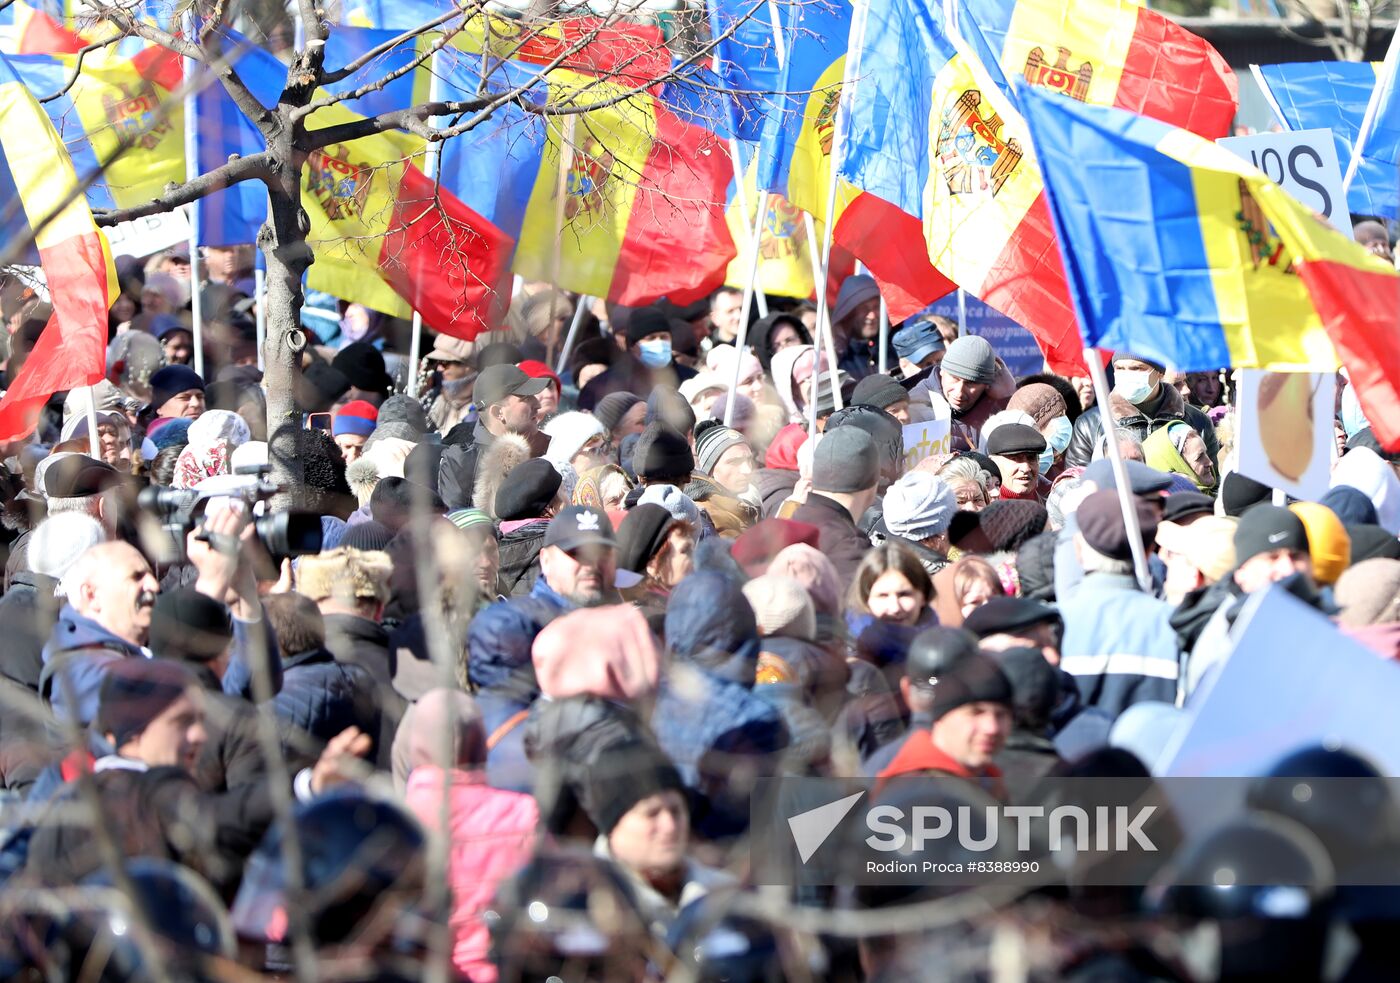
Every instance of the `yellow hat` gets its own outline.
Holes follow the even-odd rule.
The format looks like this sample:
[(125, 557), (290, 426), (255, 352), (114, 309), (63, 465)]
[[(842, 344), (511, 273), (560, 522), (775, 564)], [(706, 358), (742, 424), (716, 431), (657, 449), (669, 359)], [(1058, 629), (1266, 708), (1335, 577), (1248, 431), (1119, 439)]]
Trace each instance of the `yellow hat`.
[(1302, 521), (1307, 533), (1315, 580), (1322, 585), (1333, 585), (1351, 563), (1351, 547), (1350, 538), (1342, 522), (1332, 510), (1320, 504), (1311, 502), (1296, 502), (1288, 507)]

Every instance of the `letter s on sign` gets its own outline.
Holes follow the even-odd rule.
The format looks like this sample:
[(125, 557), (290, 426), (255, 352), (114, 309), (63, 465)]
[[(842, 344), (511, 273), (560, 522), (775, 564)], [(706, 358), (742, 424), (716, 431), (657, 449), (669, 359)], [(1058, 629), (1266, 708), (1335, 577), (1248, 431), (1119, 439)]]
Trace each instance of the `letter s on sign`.
[(880, 805), (867, 812), (867, 823), (873, 834), (866, 838), (867, 845), (873, 849), (885, 852), (897, 851), (903, 848), (907, 836), (901, 825), (904, 815), (901, 809), (888, 805)]

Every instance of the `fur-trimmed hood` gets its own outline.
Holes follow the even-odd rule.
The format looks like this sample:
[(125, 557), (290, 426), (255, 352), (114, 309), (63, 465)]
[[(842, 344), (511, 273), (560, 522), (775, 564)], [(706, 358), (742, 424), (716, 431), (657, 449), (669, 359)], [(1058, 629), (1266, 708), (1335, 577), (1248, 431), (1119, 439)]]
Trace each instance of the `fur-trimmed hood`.
[(475, 506), (496, 520), (495, 498), (510, 472), (532, 456), (530, 445), (524, 437), (512, 434), (497, 435), (489, 444), (481, 447), (477, 461), (472, 500)]

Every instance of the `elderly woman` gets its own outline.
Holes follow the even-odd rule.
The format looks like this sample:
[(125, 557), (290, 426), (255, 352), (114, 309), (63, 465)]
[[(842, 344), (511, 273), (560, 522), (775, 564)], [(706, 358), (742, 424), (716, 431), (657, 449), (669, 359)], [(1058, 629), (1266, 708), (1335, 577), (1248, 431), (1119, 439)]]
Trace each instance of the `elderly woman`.
[(437, 689), (427, 693), (405, 713), (394, 739), (392, 756), (395, 785), (401, 789), (407, 806), (427, 830), (438, 830), (449, 838), (448, 882), (452, 890), (452, 910), (448, 920), (453, 936), (453, 963), (459, 974), (472, 980), (496, 980), (495, 970), (489, 959), (490, 935), (481, 916), (501, 882), (529, 859), (540, 817), (532, 796), (491, 787), (485, 781), (487, 738), (480, 713), (472, 697), (457, 690)]
[(947, 484), (954, 494), (959, 510), (977, 512), (984, 510), (991, 502), (990, 485), (991, 477), (975, 458), (960, 455), (939, 469), (938, 474)]
[(594, 506), (607, 512), (620, 511), (628, 493), (633, 487), (633, 483), (624, 470), (616, 464), (605, 464), (581, 474), (575, 486), (571, 504)]
[(1143, 453), (1149, 466), (1162, 472), (1182, 474), (1189, 479), (1203, 492), (1213, 492), (1219, 480), (1201, 435), (1184, 421), (1173, 421), (1151, 434), (1143, 444)]

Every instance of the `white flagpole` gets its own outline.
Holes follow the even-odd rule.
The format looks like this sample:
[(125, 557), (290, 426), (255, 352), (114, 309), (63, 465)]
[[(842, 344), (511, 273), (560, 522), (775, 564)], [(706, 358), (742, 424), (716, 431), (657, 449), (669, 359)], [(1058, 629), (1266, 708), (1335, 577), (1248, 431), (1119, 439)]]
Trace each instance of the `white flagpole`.
[(859, 56), (868, 14), (868, 4), (860, 0), (854, 4), (854, 14), (843, 75), (841, 92), (837, 103), (832, 148), (829, 158), (830, 170), (825, 214), (826, 218), (821, 256), (823, 274), (818, 287), (817, 331), (822, 335), (830, 366), (834, 405), (839, 410), (843, 405), (839, 389), (833, 326), (830, 322), (830, 312), (826, 287), (833, 238), (840, 169), (844, 147), (852, 91), (859, 76)]
[[(196, 202), (188, 207), (190, 230), (188, 245), (190, 256), (192, 336), (193, 346), (193, 369), (203, 377), (204, 367), (202, 308), (200, 285), (199, 245), (200, 233), (199, 206)], [(197, 64), (193, 59), (185, 58), (183, 64), (185, 79), (184, 113), (185, 117), (184, 147), (186, 162), (186, 176), (188, 181), (194, 181), (199, 175), (196, 108), (196, 87), (189, 83), (197, 69)], [(187, 36), (195, 37), (197, 25), (192, 7), (185, 17)]]
[(877, 365), (879, 374), (886, 374), (888, 367), (887, 351), (889, 343), (889, 336), (891, 326), (887, 304), (882, 294), (880, 299), (879, 310), (879, 327)]
[(768, 206), (770, 193), (764, 189), (759, 196), (759, 218), (754, 225), (754, 231), (750, 238), (750, 261), (741, 306), (741, 315), (734, 346), (736, 353), (731, 381), (725, 407), (723, 422), (725, 426), (732, 426), (737, 390), (740, 379), (743, 352), (747, 343), (751, 306), (757, 291), (756, 283), (760, 258), (760, 245), (759, 236), (762, 226), (761, 218)]
[(257, 363), (260, 371), (265, 369), (263, 348), (266, 338), (266, 275), (264, 270), (255, 266), (254, 275), (255, 316), (257, 347)]
[(1264, 78), (1258, 64), (1250, 64), (1250, 72), (1254, 78), (1259, 89), (1269, 106), (1280, 126), (1287, 130), (1291, 130), (1292, 128), (1283, 113), (1272, 90)]
[[(417, 391), (422, 342), (423, 324), (422, 315), (415, 309), (412, 317), (408, 372), (406, 393), (413, 398), (417, 398)], [(424, 166), (424, 174), (430, 181), (437, 182), (441, 147), (441, 141), (432, 141), (428, 143)], [(436, 102), (441, 100), (441, 80), (435, 64), (436, 53), (429, 63), (430, 79), (429, 102)], [(438, 125), (442, 120), (435, 118), (431, 125)]]
[(95, 388), (90, 385), (87, 389), (87, 400), (86, 413), (91, 457), (97, 460), (102, 460), (95, 405)]
[(1365, 146), (1374, 129), (1381, 101), (1385, 92), (1395, 83), (1397, 64), (1400, 59), (1400, 30), (1397, 30), (1393, 35), (1358, 132), (1352, 155), (1343, 179), (1343, 193), (1347, 194), (1358, 170), (1364, 153)]
[[(1137, 580), (1144, 593), (1152, 596), (1153, 586), (1148, 566), (1134, 500), (1124, 461), (1115, 432), (1110, 428), (1105, 428), (1106, 448), (1114, 475)], [(1085, 352), (1085, 360), (1088, 366), (1099, 406), (1107, 408), (1110, 404), (1110, 392), (1099, 350), (1089, 347)]]
[(574, 315), (564, 341), (555, 369), (556, 374), (562, 375), (576, 340), (576, 337), (588, 308), (589, 297), (580, 294), (578, 298)]

